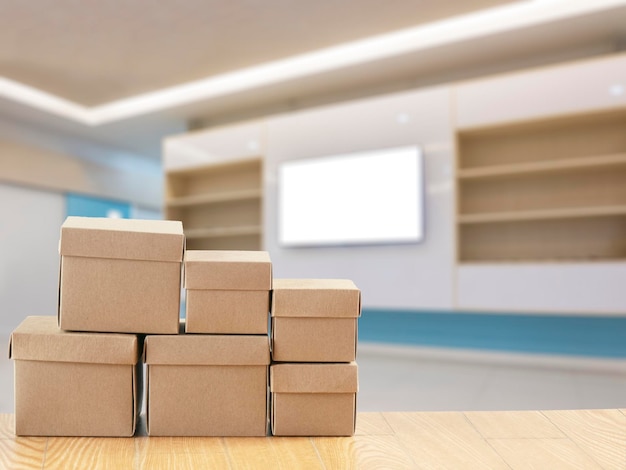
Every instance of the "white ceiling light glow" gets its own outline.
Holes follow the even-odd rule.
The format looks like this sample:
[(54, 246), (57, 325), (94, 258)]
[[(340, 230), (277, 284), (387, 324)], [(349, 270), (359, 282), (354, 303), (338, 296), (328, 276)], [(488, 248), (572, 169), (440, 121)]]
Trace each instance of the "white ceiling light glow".
[(63, 117), (86, 124), (91, 124), (91, 118), (89, 109), (85, 107), (64, 99), (3, 77), (0, 77), (0, 97), (15, 101), (28, 106)]
[(300, 55), (151, 92), (93, 107), (85, 107), (37, 89), (0, 77), (0, 97), (27, 105), (83, 124), (95, 126), (235, 93), (355, 65), (462, 41), (595, 12), (624, 4), (624, 0), (537, 0), (530, 2), (526, 1), (482, 11), (366, 39), (348, 43)]

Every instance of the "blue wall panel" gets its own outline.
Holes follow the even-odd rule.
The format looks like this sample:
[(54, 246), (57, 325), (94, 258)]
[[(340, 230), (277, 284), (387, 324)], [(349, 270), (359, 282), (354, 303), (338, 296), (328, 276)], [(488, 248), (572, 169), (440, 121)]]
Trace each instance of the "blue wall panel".
[(378, 309), (364, 309), (359, 324), (359, 340), (373, 342), (430, 347), (459, 348), (526, 353), (567, 355), (612, 358), (626, 358), (626, 318), (594, 316), (589, 317), (558, 315), (535, 315), (476, 313), (405, 311)]
[(98, 217), (108, 217), (115, 216), (121, 218), (130, 218), (131, 214), (131, 205), (128, 203), (88, 196), (69, 193), (66, 197), (66, 216), (73, 216)]

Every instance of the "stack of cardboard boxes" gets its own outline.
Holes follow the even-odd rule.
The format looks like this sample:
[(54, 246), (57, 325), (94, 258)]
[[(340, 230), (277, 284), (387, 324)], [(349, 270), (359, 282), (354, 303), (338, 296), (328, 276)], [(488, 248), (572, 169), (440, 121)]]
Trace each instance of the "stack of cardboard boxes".
[(361, 306), (360, 292), (352, 282), (347, 280), (325, 280), (279, 279), (274, 281), (271, 310), (272, 324), (272, 364), (270, 370), (271, 414), (272, 431), (274, 435), (350, 435), (354, 433), (356, 414), (356, 394), (358, 390), (358, 370), (355, 362), (357, 342), (357, 319), (360, 315)]
[(186, 289), (186, 309), (185, 334), (166, 336), (148, 335), (145, 342), (145, 362), (147, 366), (147, 426), (149, 435), (170, 436), (265, 436), (267, 432), (267, 409), (268, 367), (270, 360), (268, 333), (268, 314), (272, 275), (269, 255), (264, 252), (202, 251), (186, 251), (184, 262), (184, 285)]
[[(62, 226), (59, 250), (61, 255), (58, 317), (28, 317), (11, 335), (10, 355), (15, 361), (15, 397), (16, 431), (17, 435), (133, 436), (142, 397), (143, 362), (146, 366), (147, 427), (149, 436), (267, 436), (270, 388), (272, 398), (271, 427), (276, 435), (353, 435), (358, 381), (355, 360), (356, 344), (356, 322), (360, 312), (360, 293), (351, 281), (319, 280), (276, 280), (272, 286), (271, 260), (266, 252), (184, 251), (184, 236), (181, 222), (124, 220), (69, 217)], [(181, 327), (179, 315), (182, 256), (187, 301), (186, 321)], [(272, 314), (271, 388), (268, 380), (270, 345), (268, 334), (268, 312)]]
[(133, 436), (141, 406), (143, 369), (141, 360), (144, 334), (176, 334), (179, 328), (181, 266), (184, 250), (184, 238), (182, 222), (124, 220), (69, 217), (61, 227), (58, 317), (29, 317), (11, 334), (10, 355), (15, 361), (15, 426), (17, 435), (78, 436)]

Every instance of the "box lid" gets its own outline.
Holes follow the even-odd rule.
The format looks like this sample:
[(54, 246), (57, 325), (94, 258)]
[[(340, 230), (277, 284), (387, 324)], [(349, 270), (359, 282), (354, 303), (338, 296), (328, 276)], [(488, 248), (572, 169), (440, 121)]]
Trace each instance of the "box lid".
[(59, 249), (61, 255), (68, 256), (140, 260), (181, 262), (183, 257), (184, 241), (182, 222), (178, 221), (119, 219), (84, 217), (75, 217), (71, 216), (66, 219), (61, 228), (61, 235)]
[(281, 393), (358, 393), (358, 365), (354, 362), (349, 363), (291, 363), (273, 364), (270, 368), (270, 391)]
[(265, 251), (239, 251), (217, 250), (186, 250), (184, 261), (185, 280), (183, 285), (188, 289), (235, 290), (272, 290), (272, 267), (269, 253)]
[(110, 364), (136, 364), (139, 360), (139, 354), (138, 339), (136, 335), (124, 334), (66, 332), (58, 328), (56, 316), (29, 316), (11, 334), (9, 346), (9, 357), (16, 360)]
[(146, 337), (144, 347), (144, 360), (145, 364), (162, 365), (268, 365), (270, 361), (269, 342), (267, 336), (237, 335), (207, 335), (181, 334), (179, 335), (150, 335)]
[(274, 279), (273, 284), (273, 289), (271, 311), (272, 317), (359, 317), (361, 313), (361, 292), (351, 280), (337, 279)]

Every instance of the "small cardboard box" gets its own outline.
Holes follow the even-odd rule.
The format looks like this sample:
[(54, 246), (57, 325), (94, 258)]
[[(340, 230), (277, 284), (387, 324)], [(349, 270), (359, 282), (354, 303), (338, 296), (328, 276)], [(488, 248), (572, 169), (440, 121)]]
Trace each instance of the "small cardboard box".
[(184, 247), (182, 222), (168, 221), (68, 217), (62, 226), (60, 243), (61, 265), (59, 293), (59, 325), (64, 330), (110, 332), (147, 333), (177, 333), (179, 321), (181, 265)]
[(214, 251), (188, 250), (185, 255), (184, 265), (186, 296), (186, 333), (245, 334), (268, 334), (269, 297), (272, 286), (272, 270), (269, 254), (263, 251)]
[(144, 348), (144, 360), (147, 365), (147, 429), (150, 436), (266, 436), (268, 424), (268, 381), (269, 347), (267, 336), (208, 335), (164, 335), (146, 337)]
[(355, 360), (357, 340), (357, 319), (361, 313), (360, 291), (351, 280), (315, 279), (275, 279), (274, 284), (271, 309), (272, 323), (272, 357), (273, 361), (292, 362), (350, 362)]
[(59, 330), (55, 316), (42, 317), (27, 317), (10, 336), (9, 357), (15, 360), (15, 423), (17, 435), (38, 436), (110, 436), (125, 437), (134, 435), (136, 424), (141, 375), (140, 350), (137, 336), (128, 334), (86, 333), (70, 333)]
[(271, 414), (271, 425), (273, 436), (350, 436), (354, 434), (356, 417), (356, 395), (358, 391), (358, 368), (356, 363), (329, 364), (272, 364), (270, 368)]

